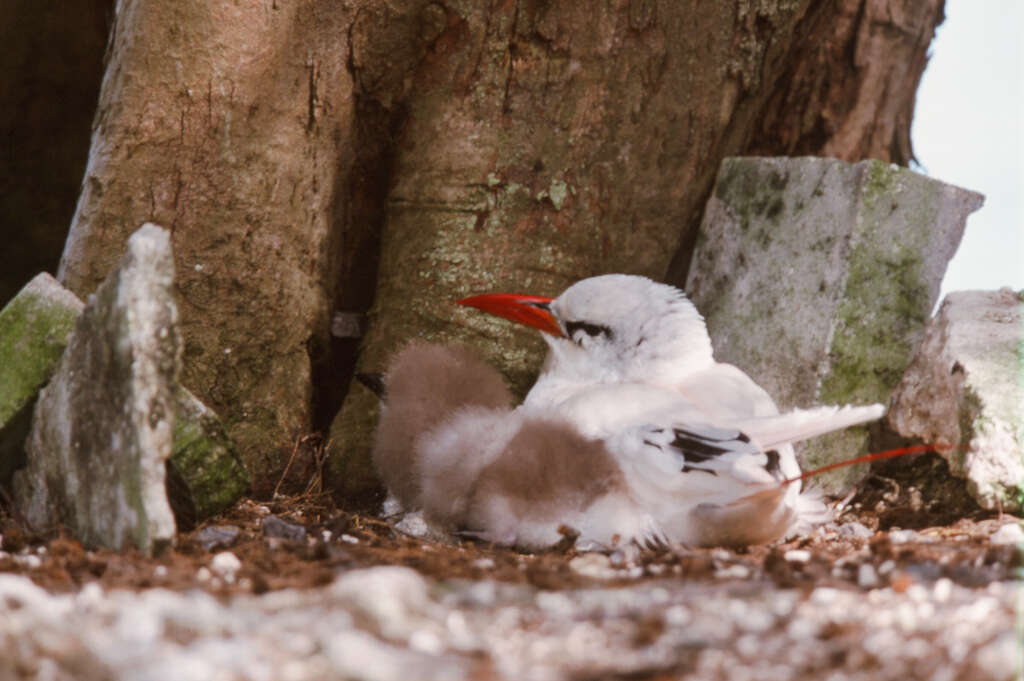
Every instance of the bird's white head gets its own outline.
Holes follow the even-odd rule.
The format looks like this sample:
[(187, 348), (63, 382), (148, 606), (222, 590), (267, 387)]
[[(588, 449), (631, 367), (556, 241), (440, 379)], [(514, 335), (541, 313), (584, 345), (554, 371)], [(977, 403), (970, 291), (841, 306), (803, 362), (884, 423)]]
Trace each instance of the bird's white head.
[(590, 383), (636, 381), (669, 386), (676, 383), (689, 372), (705, 368), (713, 361), (711, 344), (702, 317), (683, 292), (675, 288), (637, 275), (611, 274), (580, 280), (554, 299), (512, 294), (496, 294), (471, 297), (458, 302), (540, 329), (551, 350), (545, 368), (545, 373), (556, 374), (564, 379)]

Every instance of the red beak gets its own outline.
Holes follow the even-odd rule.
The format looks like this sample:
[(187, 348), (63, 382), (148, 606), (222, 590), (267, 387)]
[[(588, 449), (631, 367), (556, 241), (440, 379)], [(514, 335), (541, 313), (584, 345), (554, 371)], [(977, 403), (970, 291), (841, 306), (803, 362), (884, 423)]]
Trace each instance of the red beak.
[(554, 336), (564, 337), (564, 333), (554, 316), (550, 313), (549, 304), (554, 298), (514, 294), (489, 294), (465, 298), (457, 301), (458, 304), (477, 308), (494, 315), (519, 323), (527, 325)]

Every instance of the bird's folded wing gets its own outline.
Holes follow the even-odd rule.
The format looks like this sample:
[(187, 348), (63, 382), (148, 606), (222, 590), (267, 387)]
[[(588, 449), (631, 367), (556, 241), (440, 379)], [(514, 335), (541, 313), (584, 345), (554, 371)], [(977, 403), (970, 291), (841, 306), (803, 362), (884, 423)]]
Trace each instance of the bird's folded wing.
[(778, 453), (764, 451), (741, 431), (702, 424), (677, 424), (669, 427), (645, 426), (631, 429), (608, 442), (608, 447), (624, 466), (636, 486), (648, 488), (653, 493), (680, 495), (679, 501), (696, 497), (733, 498), (754, 486), (775, 484), (778, 480)]
[(884, 414), (885, 408), (881, 403), (865, 406), (827, 406), (803, 410), (797, 410), (782, 414), (743, 420), (735, 423), (736, 427), (741, 430), (766, 450), (784, 444), (796, 442), (855, 425), (876, 420)]

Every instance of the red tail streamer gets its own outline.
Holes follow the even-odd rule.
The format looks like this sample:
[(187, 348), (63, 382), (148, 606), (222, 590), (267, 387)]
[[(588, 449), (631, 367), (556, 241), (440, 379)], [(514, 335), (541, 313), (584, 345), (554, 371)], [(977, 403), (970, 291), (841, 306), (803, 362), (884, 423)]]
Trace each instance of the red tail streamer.
[(868, 454), (848, 460), (830, 464), (805, 472), (798, 476), (783, 481), (780, 485), (786, 485), (809, 478), (828, 471), (853, 465), (914, 454), (919, 454), (933, 451), (937, 453), (952, 447), (941, 447), (937, 445), (921, 444), (874, 453)]

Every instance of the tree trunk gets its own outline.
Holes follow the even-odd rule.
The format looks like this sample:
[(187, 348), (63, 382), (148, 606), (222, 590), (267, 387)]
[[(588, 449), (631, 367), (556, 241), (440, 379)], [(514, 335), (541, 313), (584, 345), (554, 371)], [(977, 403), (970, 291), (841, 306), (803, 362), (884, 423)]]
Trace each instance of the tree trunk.
[[(506, 290), (555, 295), (576, 279), (604, 272), (638, 273), (683, 284), (703, 206), (722, 157), (743, 154), (819, 153), (855, 160), (866, 154), (906, 164), (913, 96), (935, 26), (941, 18), (941, 1), (877, 0), (812, 3), (666, 3), (634, 0), (610, 3), (450, 3), (441, 30), (416, 73), (386, 206), (377, 294), (360, 362), (364, 371), (379, 371), (395, 348), (414, 336), (474, 344), (524, 393), (536, 371), (543, 346), (533, 333), (454, 306), (451, 301), (470, 293)], [(331, 462), (336, 488), (345, 499), (370, 499), (377, 486), (368, 455), (377, 398), (355, 388), (331, 430)]]
[(58, 277), (79, 296), (88, 296), (119, 256), (128, 235), (147, 220), (172, 230), (185, 344), (183, 383), (220, 414), (253, 473), (255, 490), (266, 493), (282, 470), (291, 440), (311, 431), (312, 366), (326, 349), (336, 250), (347, 201), (343, 191), (352, 162), (352, 82), (347, 65), (347, 29), (353, 19), (346, 5), (310, 1), (227, 4), (191, 0), (169, 3), (146, 0), (126, 0), (118, 5), (107, 72), (103, 83), (85, 179)]
[[(267, 0), (255, 7), (126, 0), (119, 2), (85, 181), (59, 274), (78, 295), (87, 295), (120, 255), (126, 236), (147, 219), (172, 229), (186, 345), (184, 383), (221, 414), (255, 475), (257, 492), (269, 490), (283, 470), (292, 439), (321, 424), (314, 413), (330, 416), (351, 374), (354, 343), (326, 340), (332, 310), (372, 311), (359, 361), (364, 370), (379, 371), (389, 353), (413, 336), (473, 343), (502, 368), (520, 392), (529, 384), (543, 346), (535, 337), (451, 305), (460, 295), (503, 289), (555, 294), (576, 278), (622, 270), (682, 283), (705, 200), (722, 157), (740, 154), (829, 154), (853, 161), (868, 155), (905, 164), (910, 157), (908, 129), (915, 91), (935, 25), (942, 19), (942, 0), (858, 0), (710, 3), (613, 0), (604, 3), (406, 0), (392, 3)], [(339, 497), (349, 502), (372, 499), (379, 489), (367, 458), (375, 399), (356, 387), (332, 427), (331, 470)]]

